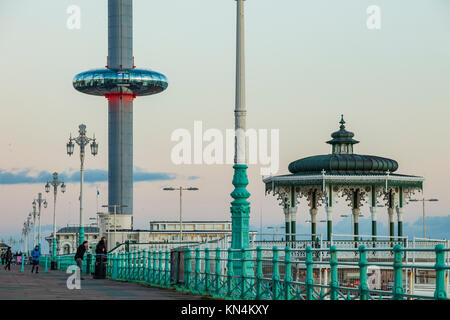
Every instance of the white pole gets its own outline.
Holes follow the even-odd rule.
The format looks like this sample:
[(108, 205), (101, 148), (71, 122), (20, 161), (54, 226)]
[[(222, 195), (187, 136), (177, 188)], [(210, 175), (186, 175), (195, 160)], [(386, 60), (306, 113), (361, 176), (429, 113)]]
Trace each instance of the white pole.
[(425, 199), (422, 200), (423, 204), (423, 236), (425, 240), (426, 238), (426, 228), (425, 213)]
[(56, 206), (57, 188), (58, 187), (54, 186), (54, 207), (53, 224), (53, 236), (52, 251), (55, 250), (55, 252), (52, 252), (52, 256), (55, 257), (56, 255), (56, 246), (57, 245), (53, 246), (53, 243), (56, 243)]
[(181, 186), (180, 189), (180, 243), (182, 243), (182, 239), (183, 235), (182, 230), (182, 190), (183, 190)]
[(41, 245), (41, 211), (42, 195), (40, 192), (38, 195), (38, 203), (39, 207), (38, 216), (38, 222), (39, 226), (38, 227), (38, 241), (39, 249), (42, 250)]
[(80, 227), (79, 244), (80, 244), (84, 241), (84, 237), (83, 216), (83, 191), (84, 171), (84, 146), (81, 146), (80, 157), (81, 164), (80, 167)]
[(245, 59), (244, 16), (244, 0), (237, 0), (237, 50), (236, 73), (236, 81), (237, 85), (235, 115), (236, 142), (235, 147), (235, 164), (246, 164), (246, 138), (245, 134), (246, 126), (246, 112), (245, 79)]
[(114, 205), (114, 247), (116, 244), (116, 217), (117, 205)]

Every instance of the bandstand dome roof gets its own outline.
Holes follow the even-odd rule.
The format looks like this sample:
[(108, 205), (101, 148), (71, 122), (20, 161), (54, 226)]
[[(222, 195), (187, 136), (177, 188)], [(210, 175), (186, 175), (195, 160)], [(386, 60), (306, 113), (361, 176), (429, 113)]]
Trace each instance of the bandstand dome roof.
[(366, 155), (348, 154), (342, 155), (331, 154), (327, 155), (318, 155), (305, 158), (290, 163), (288, 168), (291, 173), (295, 174), (304, 172), (305, 173), (319, 173), (324, 169), (327, 173), (338, 174), (368, 174), (394, 172), (398, 169), (398, 163), (394, 160), (376, 156)]
[(326, 143), (333, 145), (331, 154), (323, 155), (317, 155), (304, 158), (291, 162), (288, 168), (292, 174), (303, 174), (320, 173), (323, 169), (329, 174), (352, 174), (356, 175), (365, 174), (383, 174), (387, 172), (394, 172), (398, 169), (398, 165), (397, 161), (379, 156), (367, 155), (359, 155), (353, 153), (353, 145), (360, 142), (353, 139), (354, 133), (350, 132), (345, 129), (345, 122), (342, 115), (340, 123), (340, 130), (335, 132), (331, 135), (333, 139)]

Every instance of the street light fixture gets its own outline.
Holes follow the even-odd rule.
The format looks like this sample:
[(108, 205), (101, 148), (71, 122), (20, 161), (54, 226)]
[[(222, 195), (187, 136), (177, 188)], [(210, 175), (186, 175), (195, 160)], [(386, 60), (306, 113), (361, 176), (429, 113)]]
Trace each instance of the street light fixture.
[(59, 180), (57, 172), (53, 172), (53, 179), (52, 181), (48, 181), (45, 186), (45, 190), (48, 194), (50, 192), (51, 186), (53, 186), (54, 196), (54, 203), (53, 224), (53, 230), (52, 257), (51, 268), (52, 270), (56, 270), (56, 264), (55, 266), (56, 260), (57, 247), (56, 232), (56, 204), (57, 192), (58, 186), (61, 186), (61, 192), (64, 193), (66, 189), (64, 182)]
[(423, 198), (421, 199), (411, 199), (408, 201), (415, 202), (422, 202), (423, 214), (423, 236), (425, 240), (426, 238), (426, 233), (425, 208), (425, 202), (435, 202), (439, 201), (439, 200), (435, 198), (427, 199)]
[(46, 199), (42, 198), (42, 193), (38, 193), (38, 198), (33, 200), (33, 210), (35, 215), (36, 213), (36, 208), (38, 205), (38, 245), (41, 250), (42, 250), (41, 243), (41, 208), (43, 204), (44, 208), (47, 208), (47, 203)]
[(181, 187), (166, 187), (162, 189), (165, 191), (174, 191), (179, 190), (180, 194), (180, 235), (180, 243), (182, 243), (182, 202), (182, 192), (183, 190), (192, 191), (198, 191), (199, 189), (200, 188), (192, 187), (183, 187), (179, 186)]
[(85, 148), (90, 142), (91, 154), (95, 157), (98, 153), (98, 146), (95, 136), (92, 138), (87, 137), (86, 132), (86, 125), (82, 124), (79, 127), (79, 136), (75, 138), (70, 135), (69, 141), (66, 146), (67, 148), (67, 153), (70, 157), (73, 154), (75, 145), (74, 142), (80, 146), (80, 163), (81, 161), (80, 170), (80, 216), (79, 239), (79, 244), (83, 244), (84, 240), (83, 212), (83, 192), (84, 170)]

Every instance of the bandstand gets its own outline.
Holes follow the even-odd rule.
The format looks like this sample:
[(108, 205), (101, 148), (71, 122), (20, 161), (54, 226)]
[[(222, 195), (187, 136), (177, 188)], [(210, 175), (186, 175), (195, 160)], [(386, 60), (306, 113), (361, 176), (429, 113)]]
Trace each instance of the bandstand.
[(332, 241), (333, 217), (333, 209), (338, 200), (343, 198), (352, 209), (354, 227), (353, 232), (355, 241), (358, 240), (360, 210), (364, 203), (369, 204), (372, 220), (372, 237), (375, 242), (377, 235), (377, 207), (386, 207), (389, 221), (389, 236), (392, 240), (395, 236), (394, 214), (397, 214), (397, 235), (400, 239), (403, 235), (402, 226), (404, 207), (410, 197), (417, 191), (422, 192), (424, 177), (394, 173), (398, 171), (398, 163), (394, 160), (377, 156), (354, 154), (354, 147), (359, 141), (353, 139), (355, 134), (346, 130), (343, 116), (341, 116), (340, 129), (331, 135), (332, 139), (326, 142), (331, 145), (331, 153), (326, 155), (317, 155), (299, 159), (289, 164), (290, 175), (271, 176), (264, 179), (266, 194), (271, 193), (279, 198), (285, 218), (286, 241), (295, 241), (297, 209), (303, 197), (306, 201), (311, 219), (311, 231), (312, 241), (316, 240), (317, 235), (316, 226), (316, 218), (319, 206), (324, 206), (327, 217), (327, 240)]

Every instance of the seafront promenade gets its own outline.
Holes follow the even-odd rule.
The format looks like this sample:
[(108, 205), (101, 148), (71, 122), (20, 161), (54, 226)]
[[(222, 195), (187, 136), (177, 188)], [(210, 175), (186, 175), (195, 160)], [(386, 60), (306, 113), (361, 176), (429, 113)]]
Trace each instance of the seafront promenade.
[(109, 300), (198, 300), (202, 298), (196, 295), (186, 294), (168, 289), (162, 289), (149, 287), (139, 284), (127, 282), (128, 283), (109, 280), (97, 280), (85, 275), (85, 280), (81, 281), (81, 289), (75, 289), (71, 290), (67, 288), (66, 281), (70, 275), (62, 271), (41, 271), (37, 274), (31, 273), (31, 266), (26, 266), (25, 272), (20, 273), (20, 266), (12, 265), (10, 271), (0, 270), (0, 300)]

